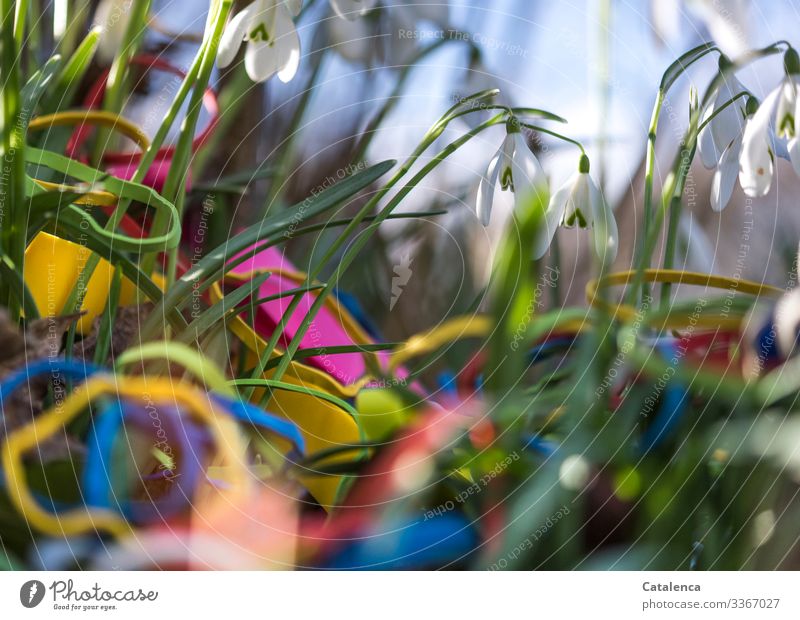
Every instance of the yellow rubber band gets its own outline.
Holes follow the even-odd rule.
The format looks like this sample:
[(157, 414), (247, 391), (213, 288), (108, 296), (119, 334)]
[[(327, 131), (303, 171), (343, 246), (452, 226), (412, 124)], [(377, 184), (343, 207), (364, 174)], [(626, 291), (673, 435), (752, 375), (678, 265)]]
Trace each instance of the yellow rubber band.
[[(779, 288), (766, 284), (740, 279), (708, 274), (676, 270), (649, 269), (644, 272), (644, 282), (660, 283), (683, 284), (743, 293), (758, 297), (765, 295), (775, 297), (782, 295), (785, 291)], [(631, 305), (610, 303), (599, 296), (598, 291), (602, 288), (629, 284), (636, 276), (634, 270), (609, 274), (601, 279), (594, 279), (586, 285), (586, 299), (594, 308), (604, 311), (623, 323), (632, 323), (642, 318), (641, 310)], [(711, 315), (691, 317), (679, 315), (668, 315), (657, 324), (661, 327), (675, 329), (686, 328), (691, 320), (693, 325), (712, 328), (720, 327), (727, 328), (738, 328), (742, 318), (718, 314)]]
[(235, 391), (229, 384), (222, 371), (209, 359), (197, 351), (184, 344), (164, 340), (164, 341), (151, 342), (140, 346), (127, 349), (124, 353), (116, 358), (115, 365), (118, 370), (127, 365), (137, 363), (140, 368), (145, 361), (160, 360), (173, 364), (178, 364), (187, 370), (198, 380), (204, 383), (210, 389), (229, 397), (236, 397)]
[[(121, 116), (106, 111), (94, 110), (77, 110), (56, 113), (37, 117), (31, 120), (28, 126), (29, 131), (43, 130), (55, 126), (65, 126), (89, 124), (111, 128), (134, 141), (144, 152), (150, 147), (150, 139), (137, 125)], [(85, 187), (53, 183), (37, 179), (31, 179), (45, 190), (81, 193), (81, 197), (75, 200), (75, 204), (88, 204), (100, 206), (110, 206), (116, 204), (118, 197), (111, 192), (99, 190), (85, 191)]]
[(107, 127), (120, 133), (131, 139), (145, 152), (150, 145), (150, 141), (146, 133), (134, 123), (120, 115), (105, 111), (88, 109), (84, 110), (65, 111), (41, 116), (32, 119), (27, 128), (32, 131), (43, 130), (53, 126), (68, 126), (88, 124)]
[(436, 350), (449, 342), (453, 342), (460, 339), (485, 337), (490, 333), (493, 323), (490, 317), (483, 315), (456, 317), (449, 320), (440, 325), (425, 332), (413, 336), (407, 340), (405, 344), (393, 352), (390, 363), (390, 370), (395, 369), (410, 359)]
[(185, 385), (161, 378), (126, 377), (118, 382), (116, 377), (100, 375), (91, 378), (79, 387), (64, 401), (36, 417), (33, 422), (8, 434), (2, 450), (2, 463), (7, 482), (9, 499), (32, 527), (55, 536), (74, 535), (89, 531), (104, 530), (119, 538), (131, 534), (131, 526), (118, 514), (108, 510), (80, 508), (57, 514), (53, 514), (41, 508), (30, 491), (22, 462), (23, 454), (56, 433), (88, 407), (91, 402), (102, 395), (115, 395), (140, 400), (147, 394), (154, 402), (175, 402), (185, 406), (188, 413), (194, 415), (209, 427), (218, 449), (218, 461), (227, 465), (222, 471), (228, 475), (229, 489), (220, 491), (227, 499), (246, 490), (249, 474), (243, 462), (245, 446), (234, 420), (215, 407), (211, 398)]

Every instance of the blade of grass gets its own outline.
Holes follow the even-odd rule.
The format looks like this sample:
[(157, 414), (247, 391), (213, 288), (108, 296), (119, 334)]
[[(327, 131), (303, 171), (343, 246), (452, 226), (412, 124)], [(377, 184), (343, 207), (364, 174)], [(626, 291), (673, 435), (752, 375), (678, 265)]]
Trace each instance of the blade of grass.
[(48, 113), (55, 112), (64, 106), (69, 105), (89, 68), (99, 43), (101, 30), (98, 26), (89, 31), (89, 32), (70, 57), (57, 77), (52, 93), (44, 99), (42, 106), (43, 110)]
[(94, 359), (95, 365), (102, 367), (104, 366), (109, 353), (111, 342), (111, 338), (114, 328), (114, 323), (119, 305), (122, 277), (122, 270), (120, 266), (116, 266), (112, 277), (108, 300), (105, 308), (101, 316), (101, 321), (98, 328)]
[(267, 393), (275, 389), (308, 395), (328, 402), (335, 405), (350, 414), (358, 424), (359, 417), (356, 409), (346, 401), (321, 390), (319, 390), (305, 386), (301, 386), (277, 380), (267, 379), (238, 379), (228, 382), (235, 387), (263, 387)]
[[(31, 110), (23, 111), (20, 90), (20, 50), (16, 43), (14, 32), (15, 2), (11, 0), (0, 0), (0, 18), (2, 22), (0, 29), (0, 75), (2, 106), (0, 133), (3, 137), (1, 143), (4, 171), (2, 186), (2, 209), (4, 213), (3, 225), (0, 229), (0, 248), (8, 257), (12, 267), (21, 271), (24, 262), (27, 216), (25, 205), (25, 146), (24, 133), (25, 113), (32, 114)], [(0, 302), (8, 305), (11, 321), (19, 320), (21, 312), (20, 301), (10, 294), (6, 281), (0, 284)]]
[(261, 285), (270, 277), (272, 273), (264, 273), (258, 275), (244, 285), (240, 286), (204, 311), (183, 330), (174, 337), (175, 341), (187, 344), (195, 341), (211, 327), (218, 322), (224, 322), (228, 316), (234, 314), (241, 303), (259, 289)]

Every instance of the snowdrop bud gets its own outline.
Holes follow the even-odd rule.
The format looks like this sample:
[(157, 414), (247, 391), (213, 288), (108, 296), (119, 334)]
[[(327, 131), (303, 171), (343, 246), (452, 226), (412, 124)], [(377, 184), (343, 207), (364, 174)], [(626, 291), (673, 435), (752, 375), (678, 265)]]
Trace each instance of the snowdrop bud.
[(699, 98), (697, 89), (693, 85), (689, 92), (689, 109), (690, 115), (694, 113), (699, 107)]
[(234, 59), (240, 47), (246, 40), (245, 68), (252, 81), (263, 82), (275, 75), (284, 83), (290, 81), (296, 73), (300, 58), (300, 40), (292, 18), (290, 7), (282, 0), (256, 0), (231, 19), (224, 31), (220, 42), (217, 61), (220, 68), (228, 66)]

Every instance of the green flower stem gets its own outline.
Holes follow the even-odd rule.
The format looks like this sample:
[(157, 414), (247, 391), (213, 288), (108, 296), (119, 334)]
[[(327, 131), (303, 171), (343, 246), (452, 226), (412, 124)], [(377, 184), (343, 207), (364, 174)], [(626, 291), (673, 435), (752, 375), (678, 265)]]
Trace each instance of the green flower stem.
[[(14, 19), (16, 4), (13, 0), (0, 0), (0, 17), (2, 21), (0, 36), (0, 83), (2, 87), (2, 148), (3, 174), (0, 183), (0, 215), (2, 222), (0, 229), (0, 241), (2, 249), (15, 270), (22, 272), (26, 239), (27, 209), (25, 198), (25, 160), (23, 126), (33, 111), (23, 109), (20, 96), (19, 49), (16, 44), (14, 29)], [(7, 305), (12, 320), (17, 320), (21, 314), (20, 300), (10, 293), (9, 283), (3, 278), (0, 302)]]
[[(691, 65), (712, 52), (719, 51), (715, 46), (705, 43), (684, 54), (667, 68), (661, 80), (652, 112), (648, 135), (645, 169), (643, 211), (643, 233), (637, 263), (643, 263), (646, 270), (649, 266), (650, 254), (646, 249), (647, 243), (653, 224), (654, 215), (653, 210), (653, 197), (657, 132), (662, 108), (668, 91), (675, 82)], [(649, 285), (645, 283), (640, 283), (642, 298), (649, 298)], [(639, 288), (635, 287), (631, 289), (631, 296), (639, 293)]]
[[(682, 197), (685, 186), (686, 176), (684, 174), (671, 200), (669, 211), (669, 223), (662, 265), (663, 269), (672, 269), (674, 264), (674, 258), (683, 203)], [(717, 109), (704, 121), (698, 126), (697, 135), (721, 112), (740, 98), (750, 94), (746, 91), (739, 93)], [(660, 306), (665, 309), (669, 303), (672, 283), (666, 282), (661, 285)], [(694, 157), (696, 146), (696, 142), (688, 156), (690, 162)], [(686, 172), (688, 176), (688, 167)]]
[[(109, 73), (103, 103), (103, 110), (118, 114), (122, 111), (125, 85), (131, 60), (137, 52), (146, 31), (151, 2), (151, 0), (140, 0), (132, 3), (130, 20), (125, 31), (121, 45), (112, 63)], [(106, 129), (98, 129), (93, 156), (93, 161), (98, 164), (110, 138), (110, 131)]]
[[(186, 195), (185, 187), (191, 163), (192, 147), (198, 120), (203, 107), (203, 99), (217, 56), (220, 40), (233, 4), (232, 0), (221, 0), (218, 12), (214, 18), (211, 37), (207, 40), (189, 104), (186, 117), (183, 122), (166, 181), (163, 193), (167, 199), (172, 201), (177, 210), (179, 219), (182, 218)], [(177, 260), (179, 248), (175, 247), (168, 251), (168, 264), (166, 276), (166, 285), (168, 289), (175, 280)], [(152, 234), (160, 234), (168, 227), (168, 217), (158, 213), (154, 219)], [(154, 260), (155, 256), (151, 255), (150, 260)]]
[(493, 330), (488, 339), (488, 360), (485, 368), (492, 370), (485, 378), (484, 389), (493, 395), (501, 397), (517, 387), (524, 376), (528, 360), (524, 347), (514, 347), (515, 334), (532, 316), (537, 297), (535, 270), (538, 264), (530, 258), (531, 249), (544, 217), (547, 206), (547, 194), (538, 191), (526, 200), (516, 197), (514, 210), (506, 228), (502, 243), (498, 249), (492, 271), (490, 313), (493, 320)]
[[(641, 253), (636, 264), (636, 272), (626, 297), (627, 302), (631, 303), (633, 297), (641, 291), (645, 294), (649, 289), (644, 287), (644, 272), (649, 266), (649, 258), (654, 251), (661, 229), (661, 225), (674, 199), (681, 200), (686, 178), (696, 149), (700, 123), (701, 113), (708, 105), (712, 96), (725, 78), (727, 71), (719, 73), (709, 86), (704, 96), (702, 104), (690, 114), (689, 125), (682, 143), (683, 147), (676, 157), (670, 173), (666, 178), (662, 192), (661, 208), (654, 214), (654, 220), (646, 232)], [(655, 135), (653, 135), (653, 146), (655, 143)]]
[(718, 108), (716, 108), (712, 114), (700, 124), (698, 128), (698, 132), (702, 132), (702, 131), (714, 118), (737, 100), (744, 97), (752, 95), (749, 91), (746, 90), (739, 93), (726, 102)]
[[(644, 287), (644, 273), (649, 265), (649, 258), (655, 250), (662, 223), (674, 201), (681, 201), (686, 179), (696, 147), (697, 133), (697, 128), (699, 117), (699, 110), (693, 114), (684, 142), (685, 147), (678, 155), (672, 171), (667, 178), (664, 186), (660, 208), (656, 211), (653, 223), (644, 242), (643, 251), (637, 264), (636, 272), (629, 290), (629, 295), (642, 291), (643, 296), (649, 294), (649, 288)], [(676, 223), (679, 218), (675, 217)]]
[[(664, 249), (664, 260), (662, 266), (665, 269), (672, 269), (675, 261), (675, 249), (678, 239), (678, 230), (681, 219), (681, 213), (683, 210), (683, 191), (686, 186), (686, 180), (688, 176), (689, 167), (687, 166), (685, 171), (682, 170), (678, 177), (674, 194), (669, 202), (669, 225), (667, 229), (667, 240)], [(670, 300), (670, 294), (672, 290), (672, 284), (668, 282), (664, 282), (661, 286), (661, 298), (659, 302), (662, 308), (666, 308), (669, 304)], [(694, 160), (694, 154), (697, 149), (697, 144), (692, 149), (689, 161)]]
[[(497, 104), (486, 104), (480, 103), (480, 111), (495, 111), (504, 110), (509, 116), (518, 117), (524, 117), (537, 116), (542, 118), (542, 120), (547, 120), (565, 123), (568, 121), (564, 118), (541, 109), (522, 107), (513, 107)], [(448, 123), (455, 119), (476, 112), (476, 108), (460, 110), (449, 114), (446, 119)], [(492, 89), (487, 91), (483, 91), (482, 96), (474, 96), (469, 99), (472, 101), (486, 99), (491, 96), (495, 96), (501, 92), (497, 89)], [(520, 126), (525, 125), (521, 121)], [(565, 137), (563, 139), (572, 140)]]
[[(243, 63), (237, 63), (231, 70), (230, 77), (226, 76), (226, 82), (218, 94), (219, 108), (222, 112), (219, 117), (215, 130), (204, 145), (193, 158), (192, 167), (193, 178), (199, 179), (203, 178), (207, 167), (213, 156), (219, 153), (220, 146), (226, 138), (231, 125), (237, 121), (239, 111), (247, 100), (246, 95), (249, 89), (253, 87), (253, 83), (247, 74)], [(194, 186), (195, 191), (200, 191), (199, 186)]]
[(520, 126), (524, 127), (533, 131), (546, 134), (573, 145), (580, 149), (581, 154), (585, 154), (585, 150), (582, 144), (578, 141), (551, 130), (528, 123), (520, 122)]
[[(332, 279), (319, 290), (312, 306), (307, 313), (275, 370), (272, 378), (278, 380), (284, 375), (312, 321), (339, 280), (342, 274), (350, 265), (374, 232), (406, 195), (443, 160), (475, 136), (487, 128), (505, 121), (506, 114), (502, 113), (487, 121), (449, 145), (437, 155), (395, 195), (349, 247), (342, 258)], [(408, 173), (419, 158), (442, 134), (447, 124), (444, 119), (459, 106), (454, 106), (429, 131), (415, 150), (395, 174), (356, 215), (319, 262), (308, 274), (306, 285), (314, 284), (323, 268), (348, 241), (352, 234), (391, 190)], [(275, 329), (253, 373), (253, 378), (260, 378), (265, 370), (276, 345), (288, 321), (300, 303), (302, 294), (293, 298)], [(246, 394), (247, 399), (252, 396), (252, 387)], [(262, 400), (267, 401), (270, 396), (266, 392)]]
[[(666, 93), (659, 88), (652, 113), (648, 134), (645, 168), (643, 208), (643, 240), (639, 248), (641, 260), (645, 260), (645, 268), (649, 267), (649, 254), (646, 254), (646, 240), (653, 223), (653, 196), (657, 132), (661, 111)], [(646, 299), (649, 295), (649, 285), (644, 282), (642, 290), (642, 297)]]
[[(560, 239), (557, 230), (550, 245), (551, 262), (551, 266), (556, 269), (560, 270), (561, 256)], [(560, 275), (551, 282), (552, 287), (551, 289), (552, 303), (554, 308), (558, 308), (561, 307), (561, 280)]]
[(598, 116), (600, 123), (597, 139), (597, 153), (598, 153), (596, 170), (598, 186), (602, 192), (605, 188), (606, 174), (606, 156), (608, 144), (608, 124), (606, 120), (609, 116), (612, 93), (611, 74), (611, 35), (613, 9), (611, 0), (601, 0), (599, 8), (599, 21), (597, 33), (598, 45), (599, 70), (597, 71), (599, 104)]

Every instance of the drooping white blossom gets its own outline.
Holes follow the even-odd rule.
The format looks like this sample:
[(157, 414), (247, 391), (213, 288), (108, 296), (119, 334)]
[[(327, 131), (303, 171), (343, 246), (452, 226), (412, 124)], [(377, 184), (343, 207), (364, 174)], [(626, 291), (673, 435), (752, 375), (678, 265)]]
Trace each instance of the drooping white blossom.
[(532, 199), (540, 198), (545, 203), (549, 193), (547, 178), (538, 160), (528, 145), (523, 135), (518, 129), (509, 131), (502, 145), (490, 162), (486, 174), (479, 183), (476, 204), (476, 211), (479, 219), (484, 226), (489, 226), (496, 187), (499, 180), (502, 190), (513, 191), (516, 209), (524, 209)]
[(300, 58), (300, 41), (292, 16), (294, 11), (299, 9), (299, 3), (292, 0), (256, 0), (232, 18), (226, 27), (220, 42), (218, 54), (218, 65), (223, 68), (230, 65), (244, 41), (248, 44), (245, 54), (245, 68), (251, 79), (257, 82), (263, 82), (275, 75), (283, 82), (289, 82), (296, 74)]
[(552, 196), (539, 229), (533, 250), (533, 258), (538, 259), (543, 257), (552, 242), (558, 226), (588, 228), (592, 230), (594, 252), (602, 262), (609, 263), (615, 259), (618, 251), (618, 230), (614, 214), (597, 186), (589, 174), (589, 159), (583, 154), (579, 164), (579, 170), (570, 177)]
[(785, 141), (789, 158), (796, 172), (800, 175), (800, 115), (798, 109), (800, 86), (800, 60), (796, 51), (791, 49), (785, 54), (786, 75), (779, 85), (768, 95), (747, 124), (744, 132), (741, 150), (739, 179), (743, 189), (748, 196), (761, 197), (769, 193), (774, 172), (774, 154), (772, 139), (773, 130), (777, 139)]

